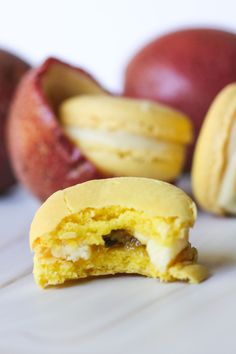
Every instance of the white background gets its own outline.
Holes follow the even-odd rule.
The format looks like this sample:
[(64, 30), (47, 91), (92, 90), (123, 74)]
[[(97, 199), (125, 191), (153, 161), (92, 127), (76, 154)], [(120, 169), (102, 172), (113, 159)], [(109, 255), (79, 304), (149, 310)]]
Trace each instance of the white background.
[(33, 64), (39, 63), (48, 56), (53, 55), (85, 67), (91, 72), (109, 89), (120, 90), (122, 86), (122, 76), (124, 68), (128, 60), (135, 51), (152, 38), (173, 29), (190, 26), (213, 26), (236, 30), (236, 0), (230, 0), (88, 0), (42, 0), (38, 1), (28, 0), (0, 0), (0, 46), (6, 47), (17, 52), (26, 58)]

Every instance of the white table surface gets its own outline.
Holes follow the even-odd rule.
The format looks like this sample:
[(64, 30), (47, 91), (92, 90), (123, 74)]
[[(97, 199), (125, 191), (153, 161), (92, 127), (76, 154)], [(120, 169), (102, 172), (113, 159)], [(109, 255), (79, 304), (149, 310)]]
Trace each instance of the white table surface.
[(18, 186), (11, 194), (0, 198), (0, 354), (6, 354), (97, 353), (110, 354), (115, 353), (206, 354), (236, 354), (236, 218), (218, 218), (201, 213), (191, 235), (192, 244), (199, 249), (200, 261), (209, 266), (212, 277), (198, 286), (179, 283), (165, 284), (153, 279), (136, 276), (123, 276), (102, 278), (79, 282), (69, 286), (42, 290), (34, 284), (32, 273), (32, 257), (28, 244), (28, 233), (31, 220), (39, 204), (24, 190)]

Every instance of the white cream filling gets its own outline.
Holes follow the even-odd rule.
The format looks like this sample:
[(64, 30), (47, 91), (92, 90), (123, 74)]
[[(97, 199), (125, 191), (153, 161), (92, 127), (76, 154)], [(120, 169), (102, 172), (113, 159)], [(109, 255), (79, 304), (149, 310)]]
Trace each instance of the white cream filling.
[(167, 269), (168, 265), (173, 261), (180, 252), (188, 246), (188, 237), (185, 231), (185, 236), (171, 243), (171, 246), (164, 246), (160, 241), (152, 239), (140, 234), (135, 234), (135, 236), (141, 243), (146, 244), (146, 249), (149, 256), (150, 260), (156, 268), (156, 269), (162, 273), (164, 273)]
[(77, 261), (80, 259), (87, 260), (90, 258), (91, 254), (91, 250), (89, 245), (84, 245), (77, 247), (73, 247), (69, 245), (62, 245), (64, 246), (56, 247), (52, 248), (51, 252), (53, 256), (53, 257), (65, 259), (69, 261)]
[(219, 206), (229, 213), (236, 214), (236, 122), (233, 126), (231, 133), (227, 151), (227, 155), (228, 163), (225, 169), (224, 175), (222, 179), (218, 197), (218, 202)]
[(147, 150), (153, 153), (157, 153), (159, 155), (166, 153), (167, 150), (171, 149), (176, 149), (182, 152), (183, 148), (181, 144), (170, 142), (161, 141), (150, 137), (146, 137), (120, 131), (115, 131), (115, 132), (83, 128), (69, 127), (65, 127), (65, 130), (70, 137), (74, 140), (79, 142), (82, 148), (89, 144), (94, 144), (111, 148), (121, 151), (126, 151), (132, 149), (142, 150)]
[(179, 240), (175, 242), (175, 244), (170, 247), (164, 246), (160, 244), (153, 240), (150, 240), (147, 244), (147, 251), (151, 261), (161, 273), (166, 271), (167, 268), (171, 261), (173, 261), (176, 257), (183, 249), (187, 247), (188, 243), (184, 240)]

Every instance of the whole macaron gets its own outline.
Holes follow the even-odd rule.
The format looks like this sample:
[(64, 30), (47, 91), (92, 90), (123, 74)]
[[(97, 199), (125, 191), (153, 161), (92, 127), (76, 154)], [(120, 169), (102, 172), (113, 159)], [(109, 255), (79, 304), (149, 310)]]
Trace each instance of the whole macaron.
[(172, 182), (180, 176), (185, 161), (187, 145), (192, 142), (192, 126), (187, 116), (180, 112), (169, 107), (145, 100), (130, 99), (105, 95), (78, 95), (63, 101), (59, 109), (60, 122), (67, 135), (81, 150), (84, 156), (96, 166), (104, 175), (117, 176), (130, 176), (154, 178)]

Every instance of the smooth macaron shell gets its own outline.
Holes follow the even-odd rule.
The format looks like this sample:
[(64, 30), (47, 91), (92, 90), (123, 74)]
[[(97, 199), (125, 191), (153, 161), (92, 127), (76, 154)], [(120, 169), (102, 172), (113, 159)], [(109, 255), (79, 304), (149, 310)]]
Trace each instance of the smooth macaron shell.
[(218, 214), (224, 214), (225, 210), (220, 205), (218, 201), (221, 185), (228, 162), (228, 147), (233, 126), (236, 121), (236, 84), (230, 84), (220, 92), (213, 102), (206, 116), (197, 142), (193, 161), (192, 174), (192, 184), (194, 196), (201, 207), (206, 210)]

